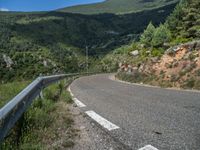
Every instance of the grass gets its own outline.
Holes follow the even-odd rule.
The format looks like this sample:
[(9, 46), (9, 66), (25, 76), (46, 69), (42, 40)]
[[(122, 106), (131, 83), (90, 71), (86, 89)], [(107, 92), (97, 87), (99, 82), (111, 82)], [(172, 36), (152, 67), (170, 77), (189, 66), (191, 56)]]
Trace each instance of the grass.
[(31, 82), (29, 81), (25, 81), (19, 82), (17, 81), (15, 82), (3, 84), (0, 84), (0, 108), (4, 105), (15, 96), (22, 90)]
[[(44, 99), (36, 99), (28, 110), (24, 115), (23, 121), (18, 121), (15, 127), (13, 128), (8, 136), (0, 147), (0, 149), (5, 149), (5, 150), (9, 149), (16, 150), (14, 149), (26, 150), (28, 149), (35, 150), (64, 149), (68, 147), (72, 147), (74, 144), (74, 138), (77, 134), (77, 131), (73, 127), (74, 122), (72, 116), (70, 112), (68, 103), (72, 103), (72, 99), (69, 93), (70, 92), (66, 92), (66, 85), (69, 81), (66, 82), (62, 81), (62, 82), (54, 84), (43, 90)], [(22, 83), (18, 82), (11, 83), (5, 84), (0, 86), (1, 92), (4, 95), (2, 104), (6, 102), (15, 95), (29, 83), (29, 80)], [(21, 129), (21, 136), (19, 136), (19, 129)], [(3, 87), (5, 89), (2, 91)]]
[(189, 78), (181, 83), (179, 81), (180, 79), (180, 75), (172, 75), (171, 80), (162, 80), (163, 72), (161, 72), (160, 77), (156, 76), (157, 75), (148, 74), (150, 75), (145, 75), (141, 73), (135, 73), (137, 74), (132, 73), (120, 72), (115, 76), (120, 80), (121, 80), (133, 83), (142, 83), (151, 85), (156, 86), (162, 87), (163, 88), (167, 88), (176, 87), (176, 85), (175, 84), (179, 82), (180, 86), (181, 88), (186, 89), (193, 89), (200, 90), (200, 78), (198, 76), (199, 70), (196, 71), (197, 75), (195, 76), (193, 76)]
[(137, 72), (133, 74), (134, 73), (129, 74), (124, 72), (119, 72), (116, 76), (118, 79), (123, 80), (129, 82), (135, 83), (139, 83), (145, 81), (144, 79), (148, 80), (148, 76), (147, 78), (144, 74)]

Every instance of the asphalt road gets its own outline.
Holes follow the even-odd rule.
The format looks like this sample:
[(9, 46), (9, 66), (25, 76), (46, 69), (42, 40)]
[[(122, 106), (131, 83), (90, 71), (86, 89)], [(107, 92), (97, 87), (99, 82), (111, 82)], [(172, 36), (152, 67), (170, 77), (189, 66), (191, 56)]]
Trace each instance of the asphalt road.
[(134, 150), (136, 150), (149, 144), (160, 150), (200, 150), (200, 92), (193, 92), (147, 87), (138, 85), (122, 83), (117, 81), (112, 80), (109, 78), (110, 74), (105, 75), (97, 75), (86, 77), (81, 77), (73, 82), (70, 87), (72, 92), (76, 98), (86, 105), (87, 107), (81, 108), (83, 111), (92, 110), (104, 117), (111, 122), (119, 127), (119, 129), (108, 131), (108, 133), (127, 146)]

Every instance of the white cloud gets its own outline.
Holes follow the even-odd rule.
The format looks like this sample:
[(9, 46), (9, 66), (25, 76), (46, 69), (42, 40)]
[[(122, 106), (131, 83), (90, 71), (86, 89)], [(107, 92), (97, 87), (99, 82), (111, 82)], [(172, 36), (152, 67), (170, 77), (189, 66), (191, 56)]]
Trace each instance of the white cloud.
[(0, 8), (0, 11), (9, 11), (9, 9), (5, 8)]

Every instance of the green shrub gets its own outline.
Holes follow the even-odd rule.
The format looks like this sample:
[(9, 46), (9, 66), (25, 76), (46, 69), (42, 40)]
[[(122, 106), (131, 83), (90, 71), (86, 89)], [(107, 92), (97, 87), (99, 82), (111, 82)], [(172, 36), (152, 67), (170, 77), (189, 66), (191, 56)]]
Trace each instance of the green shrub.
[(190, 61), (192, 61), (197, 57), (193, 54), (195, 53), (190, 53), (189, 57)]
[(61, 94), (60, 90), (61, 91), (59, 84), (53, 84), (55, 85), (51, 85), (51, 86), (44, 90), (44, 94), (47, 99), (52, 99), (50, 100), (58, 101), (59, 100), (60, 92)]
[(16, 81), (14, 82), (2, 84), (0, 84), (0, 107), (2, 107), (4, 105), (15, 96), (22, 90), (31, 82), (29, 81), (22, 81), (20, 82)]
[(21, 145), (20, 148), (22, 150), (43, 150), (42, 145), (36, 143), (32, 144), (34, 143), (25, 143)]
[(142, 35), (141, 34), (140, 41), (141, 43), (146, 45), (147, 46), (151, 46), (151, 44), (154, 34), (155, 30), (156, 30), (153, 24), (150, 22), (146, 29), (146, 31), (145, 29)]
[(199, 70), (195, 70), (197, 71), (195, 72), (197, 76), (200, 76), (200, 69), (197, 69)]
[(157, 27), (153, 35), (152, 42), (152, 46), (157, 47), (162, 47), (165, 42), (169, 42), (171, 38), (171, 33), (169, 29), (168, 30), (166, 26), (161, 24), (158, 28)]
[(176, 38), (171, 40), (170, 44), (173, 46), (179, 44), (188, 42), (192, 39), (186, 38), (184, 38), (179, 36), (177, 37)]
[(153, 58), (154, 57), (158, 57), (162, 56), (162, 55), (164, 52), (165, 51), (161, 48), (159, 49), (153, 48), (152, 53)]
[(61, 100), (66, 101), (68, 103), (73, 103), (73, 102), (72, 98), (69, 92), (67, 91), (66, 91), (62, 93), (61, 96)]
[(200, 90), (200, 80), (196, 80), (194, 88)]
[(33, 108), (33, 110), (30, 110), (27, 114), (27, 118), (26, 118), (29, 125), (30, 126), (38, 129), (41, 128), (48, 127), (51, 123), (53, 119), (49, 114), (49, 113), (44, 110), (45, 109), (47, 108)]
[(163, 88), (168, 88), (173, 86), (171, 82), (169, 81), (159, 81), (159, 86)]
[(115, 76), (121, 80), (122, 80), (130, 82), (140, 82), (144, 80), (144, 77), (147, 77), (143, 74), (138, 72), (130, 73), (131, 74), (123, 72), (120, 72)]
[(193, 78), (189, 78), (191, 79), (186, 80), (184, 84), (181, 86), (184, 88), (193, 88), (195, 85), (195, 79)]

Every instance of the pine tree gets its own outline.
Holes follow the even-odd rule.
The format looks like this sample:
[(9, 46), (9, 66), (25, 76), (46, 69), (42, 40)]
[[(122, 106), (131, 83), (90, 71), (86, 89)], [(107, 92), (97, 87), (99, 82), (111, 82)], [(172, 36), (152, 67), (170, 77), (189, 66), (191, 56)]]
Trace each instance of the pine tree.
[(156, 47), (163, 46), (163, 45), (165, 42), (169, 42), (171, 38), (171, 33), (169, 29), (167, 29), (167, 27), (165, 25), (161, 24), (158, 28), (157, 27), (153, 35), (152, 42), (152, 46)]
[(199, 27), (198, 22), (200, 19), (200, 1), (198, 0), (188, 0), (187, 3), (187, 7), (183, 9), (184, 11), (183, 21), (184, 35), (182, 32), (182, 36), (188, 38), (194, 37), (194, 38), (199, 36), (198, 34), (200, 30), (200, 25)]
[(176, 36), (177, 34), (182, 28), (181, 29), (182, 23), (182, 19), (184, 12), (183, 13), (183, 8), (184, 8), (186, 4), (186, 0), (181, 0), (179, 4), (178, 3), (174, 10), (172, 14), (168, 17), (165, 23), (166, 27), (170, 30), (173, 35)]
[(150, 22), (143, 34), (142, 34), (140, 38), (140, 42), (146, 46), (151, 46), (151, 42), (153, 37), (154, 31), (155, 33), (155, 28), (153, 24)]
[(172, 32), (174, 37), (179, 36), (185, 38), (200, 38), (200, 1), (198, 0), (182, 0), (177, 6), (174, 11), (168, 18), (166, 22), (166, 25), (171, 32)]

